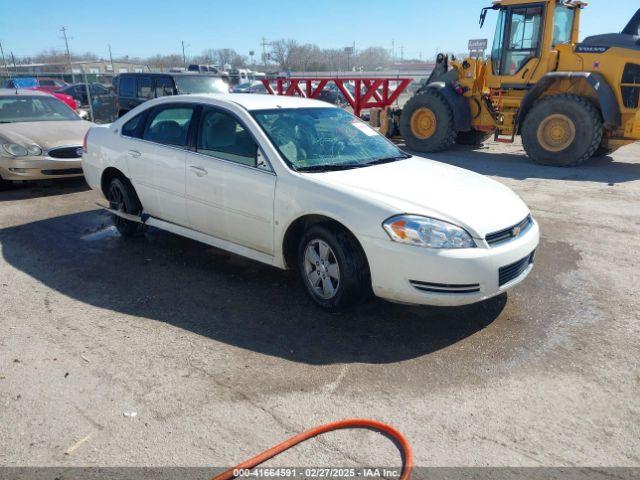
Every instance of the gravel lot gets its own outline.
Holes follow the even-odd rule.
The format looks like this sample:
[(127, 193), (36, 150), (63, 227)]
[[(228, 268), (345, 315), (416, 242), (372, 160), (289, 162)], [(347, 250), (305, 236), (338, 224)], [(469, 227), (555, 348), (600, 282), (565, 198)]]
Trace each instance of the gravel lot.
[[(489, 145), (478, 150), (458, 149), (432, 157), (489, 175), (516, 190), (529, 205), (544, 232), (535, 270), (528, 280), (509, 294), (482, 304), (456, 309), (406, 307), (377, 301), (349, 315), (330, 316), (313, 307), (295, 276), (167, 233), (152, 230), (143, 238), (127, 242), (110, 227), (110, 218), (94, 206), (95, 195), (80, 181), (24, 186), (0, 193), (0, 465), (111, 466), (229, 466), (309, 426), (346, 417), (372, 417), (392, 424), (409, 436), (418, 466), (640, 466), (640, 347), (640, 145), (626, 147), (609, 158), (593, 159), (581, 168), (557, 169), (531, 164), (519, 145)], [(397, 452), (385, 438), (367, 431), (333, 433), (290, 451), (272, 465), (397, 465)]]

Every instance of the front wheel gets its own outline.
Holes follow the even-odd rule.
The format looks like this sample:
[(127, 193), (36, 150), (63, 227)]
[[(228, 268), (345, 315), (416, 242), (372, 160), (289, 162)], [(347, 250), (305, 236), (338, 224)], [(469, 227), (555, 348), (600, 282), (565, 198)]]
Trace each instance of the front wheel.
[(316, 225), (308, 229), (304, 234), (300, 242), (298, 250), (298, 267), (303, 282), (310, 296), (320, 307), (332, 312), (344, 310), (361, 303), (368, 295), (371, 289), (371, 283), (368, 265), (364, 254), (359, 244), (350, 234), (343, 230), (324, 226)]
[(448, 149), (455, 142), (457, 134), (455, 128), (453, 112), (445, 97), (438, 91), (430, 88), (408, 100), (402, 110), (399, 124), (400, 132), (410, 150), (421, 152), (436, 152)]
[(523, 122), (522, 131), (522, 137), (523, 145), (527, 153), (535, 162), (545, 165), (566, 167), (579, 165), (593, 156), (596, 151), (601, 144), (603, 136), (603, 122), (601, 113), (590, 101), (580, 96), (569, 94), (561, 94), (544, 98), (534, 106)]

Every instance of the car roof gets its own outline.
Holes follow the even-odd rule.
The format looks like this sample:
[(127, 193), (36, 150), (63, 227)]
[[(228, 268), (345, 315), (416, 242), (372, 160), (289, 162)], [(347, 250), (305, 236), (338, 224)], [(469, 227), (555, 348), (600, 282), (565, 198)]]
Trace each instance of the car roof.
[(165, 101), (178, 101), (187, 99), (205, 103), (209, 100), (214, 100), (238, 104), (245, 109), (250, 111), (283, 108), (337, 108), (322, 101), (300, 97), (276, 95), (254, 94), (230, 94), (222, 93), (220, 94), (203, 94), (181, 95), (170, 97), (164, 97)]
[(0, 95), (5, 96), (9, 95), (9, 96), (13, 95), (22, 96), (52, 96), (48, 93), (36, 90), (28, 89), (18, 89), (4, 88), (0, 88)]

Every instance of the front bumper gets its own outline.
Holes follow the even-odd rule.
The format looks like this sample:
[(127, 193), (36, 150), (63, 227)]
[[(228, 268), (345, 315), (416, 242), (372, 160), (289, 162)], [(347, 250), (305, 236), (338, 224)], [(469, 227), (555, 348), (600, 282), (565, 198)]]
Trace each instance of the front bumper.
[[(540, 231), (536, 220), (520, 237), (491, 247), (487, 245), (471, 249), (449, 250), (436, 250), (401, 244), (387, 239), (366, 237), (360, 239), (368, 259), (371, 272), (373, 290), (376, 296), (395, 302), (424, 305), (449, 306), (457, 306), (475, 303), (501, 294), (524, 280), (533, 268), (533, 255), (539, 243)], [(503, 273), (501, 280), (500, 269)]]
[(53, 158), (46, 156), (30, 157), (0, 157), (0, 177), (5, 180), (36, 180), (75, 177), (79, 177), (83, 175), (80, 158), (68, 159)]

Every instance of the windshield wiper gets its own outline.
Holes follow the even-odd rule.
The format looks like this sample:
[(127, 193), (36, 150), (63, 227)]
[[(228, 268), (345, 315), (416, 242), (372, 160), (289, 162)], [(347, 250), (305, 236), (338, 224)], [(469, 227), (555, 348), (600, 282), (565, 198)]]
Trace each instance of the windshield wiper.
[(300, 172), (323, 172), (330, 171), (347, 170), (357, 168), (363, 165), (360, 164), (322, 164), (318, 165), (315, 165), (303, 167), (297, 167), (296, 170)]
[(378, 165), (387, 163), (391, 163), (397, 161), (406, 159), (411, 158), (411, 155), (404, 154), (402, 155), (382, 158), (371, 161), (361, 165), (362, 167), (367, 166)]

